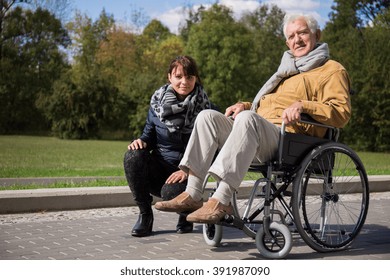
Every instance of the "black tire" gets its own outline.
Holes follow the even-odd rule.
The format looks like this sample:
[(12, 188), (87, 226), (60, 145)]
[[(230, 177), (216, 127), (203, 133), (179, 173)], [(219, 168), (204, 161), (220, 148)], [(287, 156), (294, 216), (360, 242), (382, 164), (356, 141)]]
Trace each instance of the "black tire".
[(347, 146), (340, 143), (331, 142), (317, 147), (304, 159), (293, 183), (293, 193), (292, 208), (296, 227), (304, 241), (313, 249), (319, 252), (325, 252), (343, 250), (349, 247), (359, 233), (365, 221), (369, 203), (369, 188), (367, 176), (363, 165), (357, 154)]

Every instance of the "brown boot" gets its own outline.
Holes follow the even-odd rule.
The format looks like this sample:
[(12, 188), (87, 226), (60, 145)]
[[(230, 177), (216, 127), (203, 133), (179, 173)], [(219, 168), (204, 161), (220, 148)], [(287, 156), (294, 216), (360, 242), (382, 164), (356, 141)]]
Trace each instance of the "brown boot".
[(233, 215), (233, 209), (230, 203), (228, 206), (224, 205), (214, 198), (210, 198), (203, 206), (203, 207), (192, 213), (187, 216), (187, 221), (191, 222), (202, 223), (208, 223), (213, 224), (217, 223), (227, 214), (231, 215), (232, 213)]
[(198, 209), (203, 206), (203, 202), (202, 200), (198, 201), (195, 201), (188, 193), (184, 192), (182, 193), (176, 197), (168, 201), (161, 201), (156, 203), (155, 206), (156, 209), (161, 211), (172, 212), (190, 212), (194, 211)]

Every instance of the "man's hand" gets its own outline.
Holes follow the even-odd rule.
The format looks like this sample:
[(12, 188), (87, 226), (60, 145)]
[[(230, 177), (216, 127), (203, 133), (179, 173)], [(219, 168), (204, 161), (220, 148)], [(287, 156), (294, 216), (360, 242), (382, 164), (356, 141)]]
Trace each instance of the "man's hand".
[(283, 111), (282, 118), (282, 119), (286, 125), (300, 121), (300, 115), (303, 111), (303, 103), (299, 101), (294, 103)]
[(225, 110), (225, 116), (229, 117), (230, 115), (234, 120), (239, 113), (245, 110), (245, 107), (243, 103), (237, 103), (229, 107)]
[(132, 142), (132, 143), (128, 145), (128, 150), (134, 150), (143, 149), (147, 147), (147, 143), (141, 140), (142, 139), (137, 139)]
[(186, 173), (184, 171), (180, 170), (171, 174), (167, 179), (165, 183), (170, 184), (179, 182), (180, 183), (184, 182), (187, 178), (188, 177)]

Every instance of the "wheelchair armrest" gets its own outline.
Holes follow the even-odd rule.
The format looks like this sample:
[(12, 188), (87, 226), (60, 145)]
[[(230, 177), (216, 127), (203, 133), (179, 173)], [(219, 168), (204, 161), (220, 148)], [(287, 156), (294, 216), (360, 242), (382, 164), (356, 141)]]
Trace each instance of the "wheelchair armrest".
[(300, 122), (303, 123), (310, 124), (314, 125), (331, 129), (335, 129), (334, 128), (333, 126), (326, 125), (319, 122), (313, 119), (310, 115), (306, 114), (302, 113), (304, 114), (301, 114), (301, 118)]
[[(313, 119), (310, 115), (306, 114), (301, 114), (301, 119), (299, 122), (307, 124), (309, 124), (321, 127), (327, 128), (329, 133), (327, 138), (329, 139), (333, 139), (333, 138), (337, 139), (339, 133), (338, 129), (332, 126), (323, 124)], [(279, 167), (282, 163), (284, 139), (284, 138), (286, 134), (286, 125), (283, 120), (280, 135), (278, 151), (278, 161)]]
[[(309, 124), (317, 126), (324, 127), (330, 129), (335, 129), (335, 127), (329, 125), (323, 124), (319, 122), (314, 119), (309, 115), (304, 113), (301, 114), (301, 119), (299, 122), (307, 124)], [(281, 133), (282, 134), (284, 135), (286, 131), (286, 126), (283, 120), (282, 124)]]

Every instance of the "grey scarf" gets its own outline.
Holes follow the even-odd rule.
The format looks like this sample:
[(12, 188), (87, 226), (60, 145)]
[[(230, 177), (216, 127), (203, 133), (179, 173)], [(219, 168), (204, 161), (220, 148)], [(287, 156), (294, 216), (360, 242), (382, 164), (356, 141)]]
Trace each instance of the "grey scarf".
[(327, 43), (318, 43), (316, 47), (308, 54), (305, 56), (295, 59), (291, 52), (292, 51), (286, 51), (283, 56), (279, 67), (277, 71), (263, 86), (257, 94), (253, 100), (251, 110), (257, 110), (259, 103), (260, 99), (263, 95), (271, 93), (283, 79), (290, 77), (299, 73), (308, 71), (314, 69), (323, 65), (329, 58), (329, 51)]
[(151, 99), (151, 107), (154, 111), (161, 122), (165, 124), (170, 132), (173, 133), (179, 131), (184, 134), (189, 133), (192, 131), (195, 119), (199, 112), (210, 107), (210, 103), (207, 95), (200, 84), (196, 83), (194, 90), (186, 97), (184, 101), (179, 101), (176, 96), (176, 93), (170, 84), (166, 84), (154, 93)]

